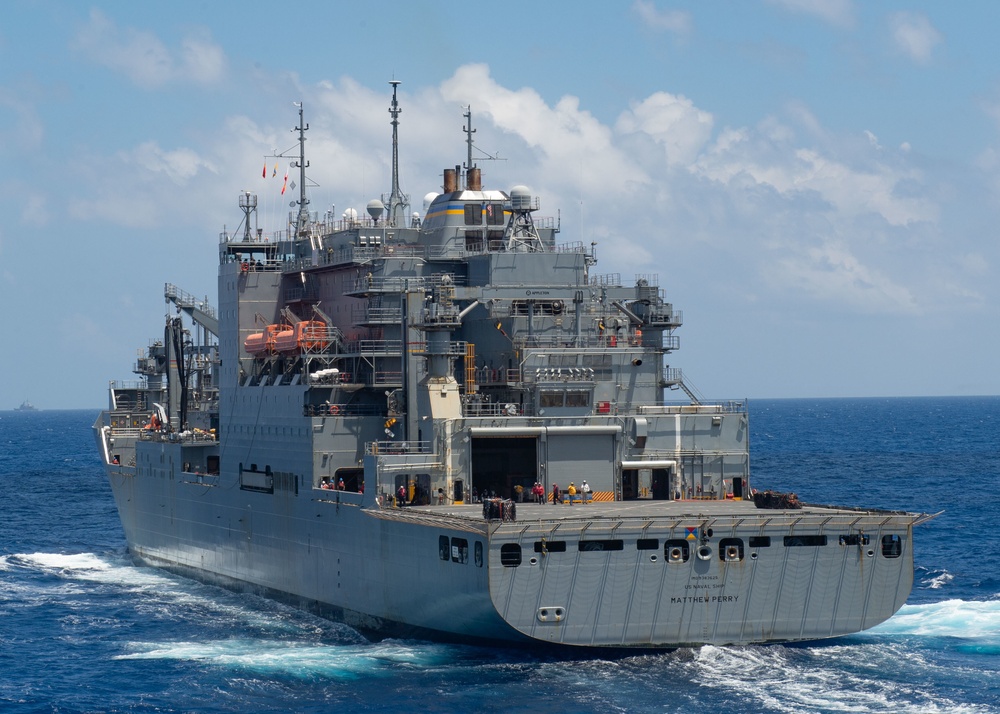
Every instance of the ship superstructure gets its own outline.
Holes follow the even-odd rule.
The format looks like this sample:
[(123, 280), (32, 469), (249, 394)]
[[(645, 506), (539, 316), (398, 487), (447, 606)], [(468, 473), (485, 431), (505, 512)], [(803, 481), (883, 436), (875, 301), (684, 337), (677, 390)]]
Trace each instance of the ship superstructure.
[(528, 188), (486, 189), (472, 158), (471, 108), (467, 116), (468, 162), (443, 171), (443, 190), (424, 199), (424, 216), (411, 211), (398, 176), (399, 82), (392, 82), (393, 171), (390, 195), (370, 201), (364, 217), (349, 208), (339, 220), (307, 210), (304, 110), (299, 106), (300, 198), (285, 230), (268, 234), (253, 228), (257, 196), (242, 193), (243, 231), (219, 236), (218, 309), (168, 283), (165, 332), (137, 358), (135, 383), (111, 383), (110, 407), (94, 425), (131, 552), (137, 559), (229, 585), (252, 588), (374, 632), (606, 647), (666, 647), (811, 639), (854, 632), (882, 622), (903, 605), (913, 583), (912, 526), (925, 516), (868, 509), (803, 506), (790, 498), (751, 496), (746, 402), (705, 402), (665, 360), (679, 347), (680, 312), (666, 299), (656, 277), (596, 273), (596, 245), (558, 241), (559, 221), (539, 216), (540, 200)]

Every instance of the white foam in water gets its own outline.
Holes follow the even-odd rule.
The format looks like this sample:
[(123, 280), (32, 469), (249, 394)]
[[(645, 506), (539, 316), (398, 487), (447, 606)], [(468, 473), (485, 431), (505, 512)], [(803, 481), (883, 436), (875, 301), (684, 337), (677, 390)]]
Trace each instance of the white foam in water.
[(35, 564), (43, 568), (65, 570), (107, 570), (112, 566), (92, 553), (69, 554), (49, 553), (32, 553), (15, 556), (22, 561)]
[[(800, 650), (781, 647), (702, 647), (694, 652), (692, 680), (720, 690), (727, 690), (747, 703), (747, 711), (756, 710), (794, 714), (804, 711), (847, 712), (890, 712), (896, 714), (984, 714), (991, 709), (972, 705), (958, 704), (934, 693), (931, 686), (921, 689), (926, 679), (904, 678), (906, 683), (899, 682), (898, 665), (912, 654), (881, 645), (821, 647)], [(898, 677), (895, 682), (887, 673)]]
[[(176, 576), (154, 568), (137, 566), (124, 556), (99, 556), (92, 553), (70, 554), (45, 553), (10, 555), (16, 563), (55, 575), (64, 581), (78, 584), (95, 583), (119, 588), (143, 596), (133, 601), (137, 610), (151, 612), (186, 610), (202, 615), (207, 612), (216, 620), (228, 620), (243, 626), (255, 626), (279, 633), (302, 633), (301, 621), (289, 622), (273, 609), (282, 607), (267, 600), (267, 607), (248, 607), (245, 599), (228, 591)], [(59, 589), (63, 593), (68, 586), (61, 585)], [(81, 592), (78, 586), (72, 591)], [(345, 626), (345, 631), (354, 632)]]
[(952, 582), (954, 578), (954, 576), (946, 571), (943, 572), (929, 580), (927, 587), (930, 589), (938, 589)]
[(423, 644), (418, 649), (390, 641), (363, 645), (334, 645), (248, 639), (229, 639), (215, 641), (150, 643), (146, 642), (135, 642), (128, 645), (132, 652), (115, 658), (125, 660), (162, 659), (205, 662), (222, 667), (242, 669), (268, 673), (278, 672), (295, 676), (320, 675), (344, 679), (353, 679), (360, 676), (397, 676), (397, 665), (428, 667), (445, 663), (450, 659), (441, 647)]
[(1000, 642), (1000, 600), (982, 601), (969, 601), (953, 599), (928, 604), (906, 605), (895, 615), (887, 621), (869, 631), (877, 634), (906, 634), (924, 636), (952, 637)]
[(946, 570), (943, 570), (934, 576), (921, 581), (923, 586), (929, 590), (936, 590), (945, 586), (955, 579), (955, 576), (950, 573)]
[(104, 557), (91, 553), (68, 554), (50, 553), (35, 553), (12, 556), (19, 561), (56, 574), (70, 580), (86, 581), (141, 588), (162, 587), (171, 582), (169, 576), (149, 568), (139, 568), (124, 558)]

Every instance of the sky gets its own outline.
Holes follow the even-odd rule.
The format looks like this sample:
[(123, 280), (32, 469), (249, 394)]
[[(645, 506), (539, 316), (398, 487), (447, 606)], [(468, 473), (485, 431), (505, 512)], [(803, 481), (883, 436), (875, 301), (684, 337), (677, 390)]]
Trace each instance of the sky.
[(465, 162), (463, 114), (470, 106), (485, 189), (527, 185), (542, 203), (539, 215), (560, 218), (559, 242), (596, 243), (596, 274), (619, 274), (624, 285), (650, 274), (685, 320), (670, 361), (706, 399), (1000, 395), (1000, 298), (998, 230), (1000, 223), (1000, 2), (969, 0), (961, 3), (831, 0), (548, 2), (297, 2), (23, 0), (0, 3), (0, 303), (11, 323), (0, 351), (0, 410), (28, 400), (43, 409), (104, 407), (109, 380), (130, 380), (137, 352), (163, 334), (165, 282), (215, 302), (219, 235), (240, 225), (239, 193), (258, 193), (260, 226), (269, 232), (283, 229), (290, 208), (279, 192), (288, 160), (279, 158), (279, 177), (261, 177), (265, 158), (294, 149), (298, 101), (305, 107), (311, 209), (358, 211), (391, 188), (390, 80), (400, 80), (400, 184), (419, 212), (425, 194), (441, 191), (442, 169)]

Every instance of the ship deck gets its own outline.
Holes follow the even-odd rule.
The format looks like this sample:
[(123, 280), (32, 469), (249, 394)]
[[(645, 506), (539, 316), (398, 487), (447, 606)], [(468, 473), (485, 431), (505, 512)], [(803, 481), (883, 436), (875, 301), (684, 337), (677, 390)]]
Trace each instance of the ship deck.
[[(643, 500), (636, 501), (599, 502), (551, 505), (526, 502), (517, 504), (515, 521), (502, 521), (504, 525), (520, 526), (543, 523), (550, 527), (554, 524), (583, 528), (617, 527), (625, 523), (663, 526), (681, 523), (710, 523), (737, 527), (751, 521), (760, 526), (776, 522), (786, 525), (845, 527), (863, 523), (868, 528), (875, 522), (921, 522), (929, 516), (898, 511), (806, 504), (798, 509), (759, 509), (752, 501), (688, 500), (662, 501)], [(486, 531), (489, 523), (498, 524), (499, 520), (488, 521), (484, 519), (482, 504), (407, 506), (371, 512), (375, 516), (392, 520), (418, 521), (428, 525), (458, 527), (465, 530)]]

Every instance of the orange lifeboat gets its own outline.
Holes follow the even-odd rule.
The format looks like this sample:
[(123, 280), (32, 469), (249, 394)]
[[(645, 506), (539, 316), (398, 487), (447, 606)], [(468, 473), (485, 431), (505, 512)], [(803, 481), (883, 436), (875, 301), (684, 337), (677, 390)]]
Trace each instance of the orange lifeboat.
[(327, 326), (324, 322), (316, 321), (305, 321), (296, 326), (300, 329), (299, 345), (302, 350), (324, 350), (330, 343)]
[(325, 323), (318, 321), (302, 321), (286, 331), (278, 333), (275, 339), (275, 350), (282, 354), (291, 354), (322, 349), (328, 343), (327, 330)]
[(290, 325), (284, 324), (273, 324), (267, 326), (264, 332), (251, 334), (246, 339), (244, 343), (244, 347), (247, 353), (253, 356), (258, 357), (267, 354), (273, 354), (276, 350), (276, 342), (279, 335), (286, 332), (291, 333), (293, 329)]

